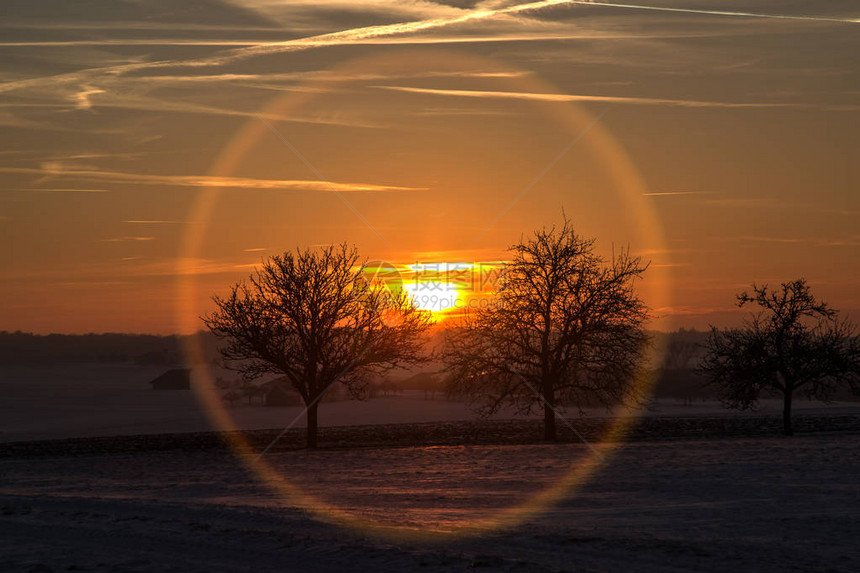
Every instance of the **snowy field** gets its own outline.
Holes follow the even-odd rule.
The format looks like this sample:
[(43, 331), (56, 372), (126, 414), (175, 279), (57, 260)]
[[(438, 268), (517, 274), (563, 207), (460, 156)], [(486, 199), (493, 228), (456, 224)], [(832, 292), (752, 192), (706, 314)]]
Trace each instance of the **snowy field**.
[[(164, 372), (166, 368), (113, 364), (96, 364), (47, 367), (4, 367), (0, 372), (0, 442), (81, 437), (211, 431), (213, 427), (192, 391), (153, 391), (148, 382)], [(384, 397), (362, 402), (353, 401), (327, 402), (320, 407), (321, 426), (341, 426), (474, 420), (474, 414), (462, 403), (443, 400), (425, 400), (423, 393), (416, 391), (393, 397)], [(298, 417), (297, 427), (303, 427), (302, 409), (298, 407), (274, 408), (248, 405), (244, 401), (226, 408), (239, 428), (251, 430), (283, 427)], [(645, 416), (741, 416), (749, 414), (724, 410), (718, 403), (697, 402), (687, 407), (675, 400), (664, 400), (641, 412)], [(804, 414), (860, 414), (860, 403), (840, 403), (828, 405), (798, 399), (795, 403), (796, 412)], [(762, 413), (777, 414), (781, 407), (779, 401), (767, 400), (762, 403)], [(592, 417), (606, 416), (606, 411), (597, 409), (585, 413)], [(503, 419), (511, 416), (503, 412), (496, 418)]]
[[(164, 368), (111, 365), (79, 365), (63, 368), (9, 368), (0, 373), (0, 441), (7, 442), (6, 456), (0, 456), (0, 571), (213, 572), (256, 571), (705, 571), (860, 571), (860, 486), (860, 434), (856, 431), (785, 438), (773, 437), (621, 443), (584, 483), (516, 524), (504, 517), (510, 509), (527, 506), (587, 458), (583, 444), (330, 448), (317, 451), (273, 451), (266, 455), (274, 474), (295, 489), (286, 497), (224, 449), (108, 453), (97, 448), (76, 456), (57, 448), (41, 455), (11, 445), (24, 440), (104, 436), (142, 435), (211, 430), (212, 426), (191, 391), (155, 392), (148, 385)], [(475, 417), (462, 403), (426, 399), (418, 392), (360, 402), (332, 402), (322, 405), (322, 425), (364, 436), (410, 426), (375, 425), (471, 420)], [(654, 403), (640, 415), (673, 421), (744, 416), (711, 403), (683, 404), (671, 400)], [(240, 404), (228, 409), (241, 429), (279, 428), (300, 414), (300, 408), (269, 408)], [(825, 405), (799, 401), (798, 414), (828, 417), (859, 413), (858, 403)], [(357, 521), (351, 526), (331, 522), (324, 506)], [(779, 402), (764, 402), (764, 414), (776, 415)]]
[[(860, 489), (860, 435), (641, 443), (622, 445), (585, 484), (548, 509), (520, 524), (469, 538), (381, 539), (364, 527), (344, 528), (311, 518), (308, 503), (280, 497), (227, 452), (179, 452), (2, 459), (0, 465), (0, 571), (203, 571), (604, 571), (860, 571)], [(332, 450), (277, 453), (270, 459), (277, 472), (301, 490), (355, 516), (425, 534), (434, 530), (451, 532), (525, 501), (552, 484), (583, 455), (582, 445), (536, 445)]]

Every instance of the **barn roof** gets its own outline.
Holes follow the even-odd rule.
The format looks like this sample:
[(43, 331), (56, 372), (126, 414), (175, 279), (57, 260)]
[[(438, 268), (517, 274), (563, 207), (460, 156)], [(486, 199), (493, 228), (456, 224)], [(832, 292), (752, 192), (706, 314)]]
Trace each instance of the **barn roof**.
[(165, 372), (150, 382), (153, 387), (190, 387), (190, 369), (172, 369)]
[(287, 380), (286, 376), (282, 376), (265, 381), (259, 384), (258, 387), (267, 390), (271, 390), (276, 388), (280, 389), (284, 389), (294, 391), (292, 384)]

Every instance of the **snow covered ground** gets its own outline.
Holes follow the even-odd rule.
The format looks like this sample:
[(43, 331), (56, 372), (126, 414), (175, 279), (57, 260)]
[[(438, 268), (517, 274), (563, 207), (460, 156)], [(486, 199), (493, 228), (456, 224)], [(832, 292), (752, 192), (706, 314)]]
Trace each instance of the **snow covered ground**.
[[(583, 444), (341, 448), (316, 451), (279, 451), (266, 455), (274, 474), (300, 495), (285, 496), (229, 452), (220, 450), (0, 457), (0, 571), (411, 571), (692, 571), (859, 571), (860, 435), (850, 433), (786, 439), (779, 437), (622, 443), (581, 486), (516, 523), (505, 517), (511, 508), (528, 507), (587, 457)], [(0, 373), (0, 441), (201, 431), (213, 428), (192, 392), (154, 392), (147, 383), (164, 369), (118, 365), (78, 365), (64, 368), (11, 368)], [(475, 417), (462, 403), (425, 399), (420, 392), (362, 402), (333, 402), (322, 405), (323, 426), (469, 420)], [(300, 413), (300, 408), (267, 408), (242, 404), (229, 409), (240, 428), (279, 428)], [(664, 400), (643, 411), (642, 416), (740, 416), (713, 403), (682, 404)], [(798, 412), (809, 415), (857, 414), (859, 405), (798, 402)], [(500, 525), (465, 538), (463, 531), (495, 521)], [(354, 521), (351, 527), (329, 521), (333, 511)], [(779, 411), (776, 401), (762, 404), (766, 414)]]
[[(860, 487), (860, 435), (831, 436), (623, 444), (586, 483), (526, 522), (468, 538), (380, 538), (365, 527), (347, 528), (318, 521), (306, 501), (283, 498), (227, 452), (174, 452), (1, 459), (0, 467), (0, 570), (7, 571), (414, 571), (860, 571)], [(580, 445), (537, 445), (366, 449), (279, 452), (270, 459), (275, 470), (298, 488), (351, 515), (417, 532), (452, 531), (526, 501), (553, 484), (584, 455)]]

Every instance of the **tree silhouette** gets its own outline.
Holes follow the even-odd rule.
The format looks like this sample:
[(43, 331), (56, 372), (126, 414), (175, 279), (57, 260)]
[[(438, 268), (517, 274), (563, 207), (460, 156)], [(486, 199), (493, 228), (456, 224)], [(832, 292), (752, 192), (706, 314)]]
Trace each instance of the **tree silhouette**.
[(744, 292), (737, 296), (739, 308), (752, 303), (761, 309), (745, 321), (741, 328), (722, 330), (712, 327), (701, 368), (710, 381), (720, 389), (722, 399), (727, 408), (754, 409), (762, 392), (783, 396), (783, 433), (792, 436), (791, 408), (794, 395), (799, 392), (811, 398), (827, 401), (841, 384), (847, 384), (854, 392), (860, 391), (860, 343), (851, 324), (839, 320), (837, 311), (815, 298), (805, 279), (780, 284), (779, 290), (752, 284), (752, 294)]
[(486, 416), (509, 404), (521, 413), (544, 411), (544, 440), (556, 441), (556, 411), (559, 406), (584, 406), (598, 403), (608, 406), (628, 398), (639, 370), (641, 353), (648, 338), (641, 326), (648, 316), (646, 307), (634, 292), (634, 282), (647, 267), (625, 250), (608, 262), (594, 253), (595, 240), (583, 238), (575, 233), (570, 221), (566, 217), (561, 228), (544, 228), (510, 248), (513, 260), (504, 267), (495, 302), (465, 315), (462, 324), (449, 332), (443, 352), (450, 372), (449, 394), (468, 396), (477, 410)]
[(423, 359), (421, 335), (432, 323), (428, 312), (417, 309), (403, 290), (387, 290), (382, 284), (368, 282), (356, 248), (343, 244), (315, 251), (307, 250), (270, 257), (244, 282), (237, 283), (228, 297), (212, 297), (218, 309), (202, 319), (217, 338), (227, 341), (219, 351), (228, 365), (250, 380), (266, 374), (282, 374), (300, 394), (307, 408), (307, 447), (314, 448), (317, 444), (318, 410), (320, 399), (337, 382), (345, 384), (354, 398), (362, 398), (370, 376)]

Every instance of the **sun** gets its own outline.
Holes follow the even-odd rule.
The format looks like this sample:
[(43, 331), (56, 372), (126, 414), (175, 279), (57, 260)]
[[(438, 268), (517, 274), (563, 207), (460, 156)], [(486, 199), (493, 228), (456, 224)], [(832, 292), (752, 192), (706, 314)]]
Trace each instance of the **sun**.
[(503, 265), (501, 261), (467, 263), (463, 262), (416, 262), (411, 264), (395, 263), (380, 260), (376, 260), (363, 267), (367, 282), (383, 285), (392, 292), (405, 292), (410, 298), (413, 305), (421, 310), (430, 312), (434, 321), (439, 322), (474, 308), (487, 305), (494, 296), (495, 284)]
[(417, 280), (413, 282), (405, 282), (401, 287), (411, 295), (413, 304), (420, 309), (432, 312), (437, 319), (462, 303), (464, 286), (456, 283), (436, 280)]

